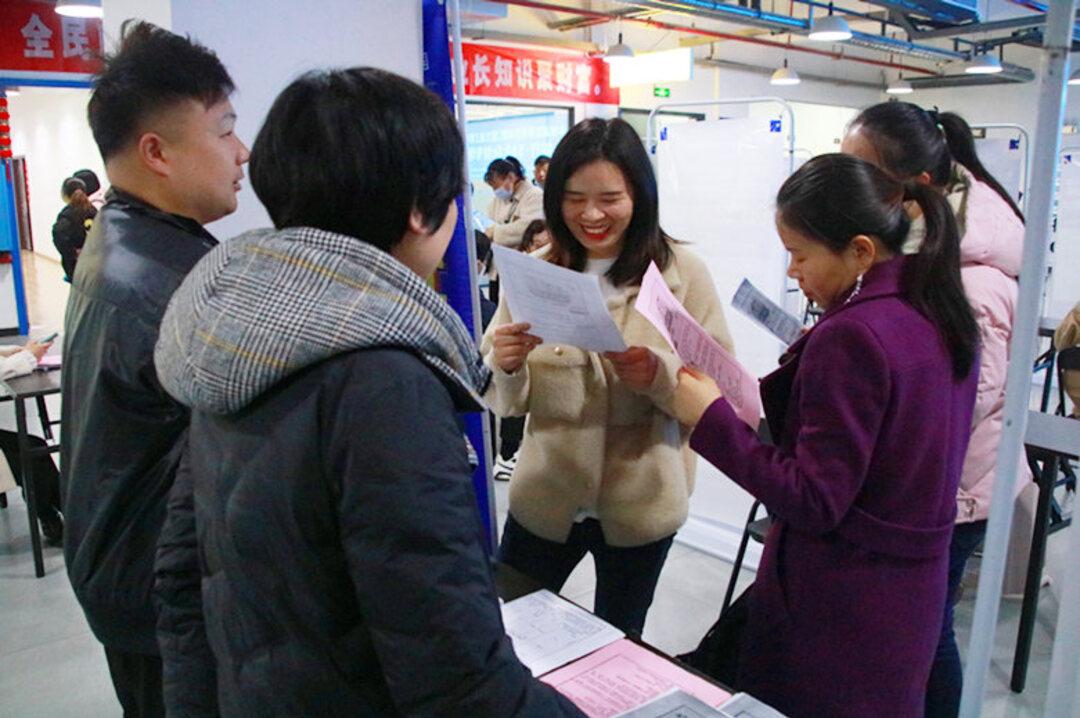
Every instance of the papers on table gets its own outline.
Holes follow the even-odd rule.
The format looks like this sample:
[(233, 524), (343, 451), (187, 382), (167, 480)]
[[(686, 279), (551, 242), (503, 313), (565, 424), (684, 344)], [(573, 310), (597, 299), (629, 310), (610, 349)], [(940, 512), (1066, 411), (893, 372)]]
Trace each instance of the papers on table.
[(678, 689), (673, 689), (639, 707), (623, 713), (619, 714), (618, 718), (726, 718), (727, 714), (687, 693)]
[(721, 715), (727, 718), (787, 718), (784, 714), (748, 694), (738, 693), (720, 706)]
[(713, 378), (737, 415), (750, 426), (756, 428), (760, 421), (762, 409), (757, 380), (700, 325), (684, 308), (665, 283), (658, 268), (652, 263), (644, 275), (635, 308), (650, 321), (674, 349), (684, 364), (699, 369)]
[(514, 650), (520, 660), (535, 676), (539, 676), (622, 638), (624, 634), (614, 627), (579, 607), (546, 590), (541, 590), (503, 604), (502, 614), (507, 634), (511, 639)]
[(495, 265), (500, 277), (500, 291), (505, 293), (513, 322), (528, 322), (531, 326), (529, 332), (549, 343), (570, 345), (589, 351), (624, 351), (628, 348), (608, 311), (596, 276), (573, 271), (500, 245), (493, 245)]
[(608, 718), (639, 707), (652, 699), (677, 688), (695, 697), (709, 706), (719, 706), (731, 696), (728, 692), (678, 666), (670, 660), (626, 639), (621, 639), (586, 657), (540, 678), (569, 698), (590, 718)]
[(785, 311), (744, 278), (734, 296), (732, 303), (735, 308), (777, 337), (786, 344), (790, 345), (802, 335), (802, 325), (798, 318)]

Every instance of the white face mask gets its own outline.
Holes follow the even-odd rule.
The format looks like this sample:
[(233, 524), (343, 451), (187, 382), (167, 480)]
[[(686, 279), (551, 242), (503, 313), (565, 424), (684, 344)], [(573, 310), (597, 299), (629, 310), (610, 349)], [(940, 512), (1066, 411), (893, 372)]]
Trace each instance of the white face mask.
[(494, 194), (497, 199), (504, 201), (509, 201), (513, 195), (512, 191), (503, 187), (501, 187), (494, 190)]

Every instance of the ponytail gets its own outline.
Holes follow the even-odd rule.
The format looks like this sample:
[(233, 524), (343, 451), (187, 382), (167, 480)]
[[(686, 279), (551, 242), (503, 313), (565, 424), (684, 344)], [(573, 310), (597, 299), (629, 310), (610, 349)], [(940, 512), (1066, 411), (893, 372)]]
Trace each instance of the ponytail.
[(70, 196), (70, 204), (81, 210), (85, 211), (93, 209), (93, 207), (85, 191), (81, 189), (75, 189)]
[(944, 133), (950, 154), (955, 161), (962, 165), (979, 181), (991, 187), (1010, 207), (1019, 219), (1024, 223), (1024, 216), (1012, 196), (989, 172), (978, 158), (971, 128), (963, 118), (953, 112), (937, 113), (937, 123)]
[(925, 220), (926, 232), (919, 253), (910, 258), (904, 275), (904, 291), (909, 302), (936, 326), (950, 352), (954, 376), (959, 379), (967, 375), (974, 364), (979, 340), (978, 327), (963, 287), (960, 272), (959, 232), (952, 209), (940, 192), (926, 184), (910, 183), (905, 186), (905, 200), (913, 200), (919, 205)]

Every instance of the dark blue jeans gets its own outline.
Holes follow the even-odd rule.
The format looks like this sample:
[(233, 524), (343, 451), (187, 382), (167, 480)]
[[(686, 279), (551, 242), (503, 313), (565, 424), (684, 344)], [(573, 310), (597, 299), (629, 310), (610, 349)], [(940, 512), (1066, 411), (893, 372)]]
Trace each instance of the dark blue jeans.
[(633, 547), (612, 547), (605, 542), (599, 520), (589, 518), (575, 524), (565, 544), (549, 541), (533, 534), (516, 521), (512, 516), (508, 516), (498, 552), (498, 560), (537, 580), (548, 590), (558, 592), (579, 562), (590, 552), (594, 557), (597, 581), (594, 604), (594, 613), (626, 633), (640, 637), (661, 570), (673, 540), (673, 535), (649, 544)]
[(950, 545), (947, 600), (946, 600), (942, 630), (927, 688), (925, 718), (955, 718), (958, 714), (963, 682), (963, 670), (953, 628), (953, 614), (966, 564), (972, 554), (982, 541), (985, 535), (987, 524), (986, 520), (976, 522), (956, 524)]

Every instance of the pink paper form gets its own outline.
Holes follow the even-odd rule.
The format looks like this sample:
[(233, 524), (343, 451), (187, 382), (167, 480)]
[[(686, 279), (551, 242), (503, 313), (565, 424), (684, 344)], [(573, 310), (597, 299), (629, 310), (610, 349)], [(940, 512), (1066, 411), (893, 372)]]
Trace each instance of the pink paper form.
[(541, 680), (551, 685), (569, 698), (585, 713), (592, 718), (608, 718), (637, 707), (673, 688), (678, 688), (715, 707), (727, 700), (731, 694), (703, 679), (681, 668), (674, 663), (626, 639), (621, 639), (577, 661), (543, 676)]
[(674, 349), (684, 364), (701, 370), (713, 378), (737, 415), (755, 430), (761, 419), (762, 409), (757, 378), (752, 375), (706, 331), (684, 308), (665, 283), (655, 263), (651, 263), (642, 280), (635, 308), (649, 320)]

